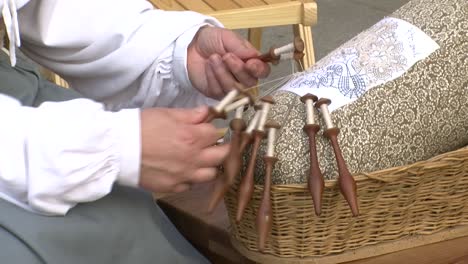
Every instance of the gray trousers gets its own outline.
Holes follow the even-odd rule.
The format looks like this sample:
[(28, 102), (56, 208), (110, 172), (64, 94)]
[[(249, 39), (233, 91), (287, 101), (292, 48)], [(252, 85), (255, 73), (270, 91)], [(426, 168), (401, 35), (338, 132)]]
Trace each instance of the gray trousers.
[[(200, 254), (186, 241), (154, 202), (151, 195), (140, 190), (125, 187), (115, 186), (111, 194), (95, 202), (81, 204), (72, 209), (65, 217), (48, 217), (31, 213), (0, 199), (0, 262), (5, 264), (52, 263), (62, 264), (85, 263), (113, 264), (122, 263), (209, 263), (206, 259)], [(34, 66), (19, 56), (17, 66), (13, 69), (9, 64), (7, 56), (0, 50), (0, 93), (9, 95), (18, 99), (23, 105), (37, 106), (46, 101), (63, 101), (81, 97), (76, 91), (59, 87), (41, 78)]]

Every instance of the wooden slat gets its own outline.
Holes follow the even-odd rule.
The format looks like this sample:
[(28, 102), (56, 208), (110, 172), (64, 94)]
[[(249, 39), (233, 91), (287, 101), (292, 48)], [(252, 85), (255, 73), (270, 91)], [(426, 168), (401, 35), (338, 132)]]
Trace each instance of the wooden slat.
[(267, 3), (261, 0), (232, 0), (235, 2), (241, 7), (243, 8), (246, 7), (252, 7), (266, 5)]
[(190, 10), (195, 11), (201, 13), (205, 13), (214, 11), (214, 9), (201, 0), (172, 0), (177, 2), (187, 10)]
[(185, 8), (175, 1), (171, 0), (148, 0), (157, 8), (163, 10), (174, 11), (178, 11), (185, 10)]
[(223, 10), (236, 9), (240, 7), (240, 6), (235, 3), (234, 1), (228, 0), (204, 0), (205, 3), (210, 6), (215, 10)]
[(208, 15), (213, 16), (220, 20), (227, 28), (234, 29), (265, 27), (284, 25), (293, 25), (302, 23), (302, 13), (303, 15), (302, 3), (298, 1), (287, 3), (283, 3), (271, 5), (267, 5), (258, 7), (243, 8), (235, 10), (230, 10), (207, 13)]
[(262, 0), (264, 1), (268, 4), (274, 4), (287, 2), (294, 1), (296, 0)]

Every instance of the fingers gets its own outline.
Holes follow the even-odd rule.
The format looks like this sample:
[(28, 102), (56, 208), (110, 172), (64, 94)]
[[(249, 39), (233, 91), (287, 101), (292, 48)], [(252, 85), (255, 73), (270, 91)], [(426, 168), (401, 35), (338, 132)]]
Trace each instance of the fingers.
[(213, 124), (209, 123), (202, 123), (190, 128), (190, 131), (187, 131), (193, 139), (192, 142), (197, 142), (196, 145), (202, 148), (204, 148), (212, 146), (216, 144), (220, 137), (220, 132)]
[(222, 145), (214, 146), (206, 148), (200, 152), (200, 154), (196, 157), (196, 161), (197, 166), (202, 167), (214, 167), (218, 166), (222, 164), (226, 158), (229, 152), (230, 146), (229, 144), (224, 144)]
[(223, 30), (222, 35), (222, 40), (225, 49), (227, 53), (232, 53), (237, 56), (241, 59), (246, 59), (254, 57), (260, 53), (253, 47), (251, 43), (246, 40), (236, 33), (232, 31), (227, 30)]
[(218, 170), (215, 168), (201, 168), (197, 170), (191, 178), (190, 181), (192, 184), (197, 183), (201, 183), (211, 181), (215, 179), (218, 173)]
[(227, 66), (223, 61), (223, 60), (219, 54), (212, 54), (209, 59), (210, 67), (211, 65), (215, 77), (217, 82), (220, 86), (220, 90), (224, 92), (225, 93), (229, 92), (233, 88), (236, 81), (235, 77), (233, 75), (230, 70)]
[[(223, 58), (223, 62), (224, 61), (228, 69), (236, 79), (244, 85), (248, 87), (250, 87), (256, 85), (257, 81), (257, 79), (254, 71), (249, 70), (246, 66), (246, 63), (245, 63), (238, 57), (231, 53), (227, 53)], [(252, 66), (256, 66), (255, 64)]]
[(258, 59), (249, 59), (245, 64), (246, 71), (250, 73), (253, 76), (257, 78), (265, 78), (269, 75), (271, 70), (270, 66), (266, 63)]
[(247, 87), (251, 87), (257, 84), (258, 78), (265, 78), (270, 72), (270, 67), (265, 63), (257, 59), (253, 59), (246, 62), (242, 61), (239, 57), (232, 53), (228, 53), (222, 57), (218, 54), (212, 54), (209, 59), (210, 71), (206, 72), (209, 85), (211, 91), (222, 91), (223, 95), (231, 90), (234, 86), (236, 82), (240, 82)]
[(207, 96), (209, 96), (215, 99), (222, 99), (222, 97), (226, 94), (223, 90), (222, 85), (218, 82), (218, 78), (216, 77), (215, 70), (217, 67), (217, 62), (210, 59), (209, 60), (207, 64), (206, 71), (205, 71), (208, 87), (207, 92), (208, 90)]
[(172, 191), (172, 192), (177, 193), (185, 192), (186, 191), (190, 190), (191, 185), (187, 183), (182, 183), (184, 184), (179, 184), (174, 187)]
[(188, 124), (198, 124), (204, 121), (204, 120), (208, 114), (208, 107), (206, 106), (200, 106), (196, 108), (186, 109), (177, 108), (169, 109), (165, 109), (161, 108), (162, 110), (167, 111), (168, 115), (169, 115), (176, 120), (176, 121), (181, 122)]

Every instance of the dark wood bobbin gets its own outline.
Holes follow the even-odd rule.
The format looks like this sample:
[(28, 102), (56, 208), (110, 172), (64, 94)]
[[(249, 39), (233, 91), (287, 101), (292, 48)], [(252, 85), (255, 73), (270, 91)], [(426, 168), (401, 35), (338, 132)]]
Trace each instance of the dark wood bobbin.
[(301, 59), (304, 55), (303, 50), (304, 52), (305, 46), (304, 42), (300, 37), (296, 37), (293, 42), (287, 45), (277, 48), (274, 47), (270, 48), (269, 52), (262, 54), (259, 56), (257, 58), (267, 63), (271, 63), (275, 65), (278, 64), (281, 59), (281, 55), (284, 54), (290, 53), (294, 53), (294, 57), (293, 58), (297, 60)]
[(300, 101), (305, 104), (306, 104), (307, 99), (308, 100), (312, 100), (313, 104), (314, 103), (318, 101), (318, 97), (312, 94), (309, 93), (305, 95), (300, 98)]
[(254, 175), (255, 163), (258, 150), (261, 141), (265, 135), (264, 129), (270, 108), (275, 102), (272, 96), (266, 96), (260, 99), (262, 103), (262, 110), (258, 112), (261, 113), (257, 128), (254, 132), (254, 141), (253, 146), (251, 150), (251, 155), (246, 171), (246, 173), (242, 179), (239, 187), (238, 200), (238, 208), (236, 216), (236, 220), (239, 221), (242, 219), (243, 213), (246, 207), (252, 196), (254, 187)]
[(308, 181), (308, 189), (311, 194), (314, 205), (315, 215), (320, 216), (321, 214), (321, 210), (324, 185), (325, 187), (323, 175), (320, 169), (318, 159), (316, 144), (316, 135), (320, 128), (319, 124), (309, 124), (304, 126), (303, 130), (307, 134), (309, 139), (310, 161), (310, 165)]
[(304, 58), (305, 54), (306, 53), (300, 52), (295, 52), (293, 55), (294, 60), (298, 61)]
[(327, 106), (331, 104), (331, 100), (326, 98), (321, 98), (317, 100), (316, 99), (315, 106), (317, 109), (321, 109), (319, 108), (324, 104), (328, 105)]
[(274, 65), (280, 64), (279, 63), (280, 59), (280, 55), (276, 55), (274, 51), (275, 51), (275, 48), (273, 47), (271, 47), (269, 51), (258, 56), (257, 58), (261, 60), (266, 63), (271, 63)]
[(240, 168), (242, 165), (242, 159), (240, 151), (241, 135), (242, 131), (245, 130), (246, 126), (244, 119), (236, 119), (238, 118), (231, 120), (230, 125), (231, 130), (232, 134), (230, 145), (231, 145), (230, 150), (223, 164), (224, 169), (224, 173), (219, 177), (216, 180), (211, 200), (209, 204), (208, 210), (211, 214), (216, 207), (223, 198), (226, 192), (230, 187), (233, 183), (235, 179), (239, 174)]
[[(269, 95), (262, 97), (260, 100), (263, 102), (265, 102), (271, 105), (275, 104), (275, 100), (274, 99), (271, 95)], [(263, 107), (262, 108), (263, 110)]]
[(265, 156), (264, 155), (265, 169), (264, 186), (262, 199), (259, 207), (256, 220), (256, 224), (258, 235), (258, 247), (260, 252), (264, 252), (266, 241), (271, 231), (272, 223), (272, 211), (271, 194), (272, 174), (275, 164), (278, 160), (275, 156), (274, 149), (276, 138), (276, 132), (280, 129), (280, 125), (274, 121), (269, 121), (265, 126), (268, 130), (268, 135), (267, 152)]
[(354, 179), (348, 169), (340, 148), (338, 142), (338, 135), (340, 131), (338, 127), (334, 127), (328, 112), (328, 105), (332, 102), (328, 99), (322, 98), (317, 101), (315, 105), (318, 109), (319, 107), (322, 111), (322, 116), (324, 117), (327, 127), (323, 134), (330, 140), (336, 158), (339, 176), (338, 181), (341, 193), (345, 198), (349, 205), (351, 209), (353, 216), (358, 216), (359, 212), (357, 196), (357, 187)]
[(265, 156), (264, 158), (265, 166), (265, 179), (264, 190), (262, 200), (258, 211), (256, 220), (256, 224), (258, 235), (258, 248), (260, 252), (264, 252), (266, 241), (271, 231), (272, 225), (272, 213), (271, 190), (271, 184), (272, 172), (275, 164), (278, 160), (278, 158)]
[(321, 214), (321, 209), (324, 186), (325, 186), (324, 181), (323, 175), (320, 169), (318, 159), (316, 144), (316, 135), (320, 128), (319, 124), (315, 124), (313, 109), (313, 103), (318, 100), (317, 96), (311, 94), (307, 94), (301, 97), (301, 102), (305, 103), (306, 109), (307, 119), (306, 124), (303, 129), (307, 135), (309, 140), (310, 164), (309, 174), (308, 181), (308, 189), (311, 194), (314, 205), (315, 214), (318, 216)]
[(225, 113), (224, 112), (220, 112), (216, 111), (216, 109), (212, 107), (209, 107), (208, 111), (209, 111), (207, 116), (204, 121), (204, 123), (209, 123), (213, 121), (215, 119), (225, 119), (226, 117)]
[(265, 131), (255, 130), (253, 132), (253, 145), (251, 149), (251, 155), (247, 167), (245, 174), (242, 178), (239, 186), (238, 195), (238, 204), (236, 216), (236, 221), (239, 222), (241, 221), (243, 214), (247, 205), (251, 199), (253, 193), (254, 187), (254, 174), (256, 158), (258, 153), (258, 150), (262, 140), (265, 135)]
[(303, 40), (299, 37), (295, 37), (294, 42), (294, 53), (303, 53), (305, 49), (305, 44)]
[(357, 196), (357, 187), (354, 179), (348, 169), (345, 161), (340, 150), (337, 137), (339, 133), (339, 128), (335, 128), (327, 129), (324, 133), (325, 136), (330, 139), (336, 157), (338, 169), (339, 176), (338, 181), (340, 189), (343, 195), (347, 201), (351, 209), (353, 216), (358, 216), (359, 212)]

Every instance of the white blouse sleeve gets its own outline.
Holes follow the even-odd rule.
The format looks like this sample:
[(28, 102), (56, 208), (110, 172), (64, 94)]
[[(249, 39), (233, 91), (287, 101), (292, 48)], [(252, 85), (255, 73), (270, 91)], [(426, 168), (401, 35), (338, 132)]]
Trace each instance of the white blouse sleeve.
[(111, 109), (158, 106), (187, 106), (209, 101), (192, 87), (186, 76), (186, 48), (199, 28), (204, 25), (222, 26), (217, 20), (194, 12), (171, 12), (153, 9), (152, 5), (146, 0), (71, 0), (67, 1), (49, 0), (36, 1), (32, 0), (18, 11), (18, 19), (23, 51), (35, 61), (63, 76), (73, 87), (87, 97), (103, 102)]
[(140, 160), (140, 125), (139, 110), (135, 109), (116, 112), (105, 112), (102, 105), (86, 99), (79, 99), (57, 103), (44, 103), (38, 108), (23, 107), (15, 100), (4, 95), (0, 95), (0, 149), (0, 197), (34, 212), (51, 215), (63, 215), (78, 203), (94, 201), (108, 194), (116, 181), (121, 185), (138, 186)]

